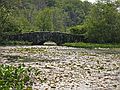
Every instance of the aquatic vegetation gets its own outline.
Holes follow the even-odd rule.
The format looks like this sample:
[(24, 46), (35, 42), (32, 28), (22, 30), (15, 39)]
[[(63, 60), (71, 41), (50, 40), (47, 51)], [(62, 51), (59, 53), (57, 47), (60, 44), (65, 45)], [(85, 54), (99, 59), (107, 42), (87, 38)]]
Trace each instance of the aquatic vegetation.
[(13, 90), (22, 90), (28, 87), (26, 86), (29, 82), (30, 84), (30, 78), (28, 73), (30, 72), (26, 71), (28, 70), (24, 68), (23, 65), (18, 65), (20, 66), (16, 67), (8, 65), (0, 65), (0, 90), (8, 90), (12, 89)]
[[(103, 48), (93, 49), (78, 48), (55, 46), (54, 47), (50, 46), (29, 46), (21, 47), (12, 47), (8, 49), (4, 48), (2, 53), (0, 57), (1, 58), (0, 62), (4, 61), (5, 60), (10, 62), (4, 62), (4, 64), (19, 66), (17, 64), (24, 63), (25, 67), (23, 68), (27, 69), (30, 79), (30, 80), (34, 84), (26, 84), (30, 87), (25, 90), (28, 90), (32, 88), (34, 90), (46, 90), (50, 88), (59, 89), (63, 88), (63, 90), (65, 90), (72, 87), (75, 90), (81, 88), (81, 82), (83, 87), (89, 87), (85, 90), (89, 90), (89, 88), (100, 89), (98, 88), (105, 89), (109, 89), (114, 90), (118, 88), (120, 81), (119, 83), (120, 77), (119, 79), (120, 73), (120, 52), (118, 48), (114, 50), (114, 49)], [(5, 56), (2, 59), (1, 56)], [(13, 62), (16, 61), (17, 59), (17, 62)]]
[(32, 54), (39, 53), (46, 52), (46, 50), (42, 48), (43, 49), (39, 48), (21, 48), (17, 49), (18, 52), (25, 53), (25, 52), (30, 53), (34, 53)]
[(63, 45), (71, 47), (86, 48), (120, 48), (120, 44), (102, 44), (90, 43), (86, 43), (80, 42), (78, 43), (66, 43)]

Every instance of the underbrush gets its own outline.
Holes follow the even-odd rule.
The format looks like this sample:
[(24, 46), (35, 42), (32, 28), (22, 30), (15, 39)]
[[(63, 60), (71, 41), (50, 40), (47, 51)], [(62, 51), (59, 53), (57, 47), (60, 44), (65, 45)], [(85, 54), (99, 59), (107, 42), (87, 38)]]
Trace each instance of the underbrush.
[(102, 44), (90, 43), (86, 43), (80, 42), (78, 43), (66, 43), (63, 45), (71, 47), (86, 48), (120, 48), (120, 44)]
[(23, 65), (20, 65), (17, 67), (6, 65), (0, 65), (0, 90), (33, 90), (29, 87), (27, 86), (31, 84), (32, 84), (31, 79), (30, 81), (29, 70), (27, 69), (25, 69)]

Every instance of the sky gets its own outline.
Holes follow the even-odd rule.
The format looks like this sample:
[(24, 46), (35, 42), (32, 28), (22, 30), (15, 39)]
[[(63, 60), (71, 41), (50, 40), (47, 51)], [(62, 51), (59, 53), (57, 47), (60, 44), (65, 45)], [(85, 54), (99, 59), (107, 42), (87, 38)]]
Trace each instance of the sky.
[[(97, 0), (86, 0), (88, 1), (93, 3)], [(84, 1), (85, 1), (85, 0), (81, 0)]]
[(93, 2), (97, 1), (95, 0), (89, 0), (87, 1)]

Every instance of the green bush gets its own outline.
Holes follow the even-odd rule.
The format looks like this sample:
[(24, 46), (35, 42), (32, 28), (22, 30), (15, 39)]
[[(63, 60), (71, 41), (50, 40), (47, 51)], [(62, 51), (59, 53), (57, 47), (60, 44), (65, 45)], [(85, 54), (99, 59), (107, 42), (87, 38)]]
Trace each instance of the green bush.
[(30, 77), (29, 77), (27, 69), (26, 69), (21, 65), (17, 67), (17, 68), (12, 66), (6, 65), (0, 65), (0, 90), (11, 90), (9, 89), (16, 90), (23, 90), (24, 89), (26, 84), (30, 81)]
[(75, 34), (85, 34), (86, 32), (85, 26), (83, 25), (77, 25), (79, 26), (70, 27), (69, 29), (70, 33)]

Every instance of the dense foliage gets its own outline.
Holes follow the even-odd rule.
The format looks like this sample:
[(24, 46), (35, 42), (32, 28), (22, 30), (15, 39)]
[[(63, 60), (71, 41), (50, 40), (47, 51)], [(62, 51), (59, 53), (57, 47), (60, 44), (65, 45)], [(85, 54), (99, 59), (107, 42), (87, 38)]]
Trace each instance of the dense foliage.
[(70, 33), (77, 34), (85, 34), (89, 42), (104, 43), (119, 43), (120, 41), (120, 4), (119, 0), (99, 0), (95, 3), (91, 3), (87, 1), (73, 0), (0, 0), (0, 41), (4, 41), (3, 37), (7, 35), (30, 32), (43, 31), (57, 31)]
[(25, 84), (26, 86), (29, 81), (30, 81), (30, 77), (29, 77), (27, 69), (23, 68), (23, 66), (21, 65), (17, 68), (12, 66), (4, 65), (0, 65), (0, 90), (21, 90), (25, 89)]
[(78, 25), (76, 26), (75, 26), (68, 28), (68, 31), (70, 31), (70, 33), (75, 34), (84, 34), (88, 31), (87, 30), (85, 25)]
[(120, 43), (120, 14), (118, 10), (119, 9), (118, 5), (117, 7), (114, 1), (114, 3), (110, 1), (104, 2), (99, 1), (98, 3), (94, 5), (94, 6), (89, 13), (89, 15), (87, 16), (85, 24), (86, 24), (88, 32), (87, 30), (87, 37), (90, 42), (103, 43)]
[[(11, 22), (13, 21), (14, 24), (14, 25), (17, 24), (19, 25), (19, 29), (22, 29), (22, 32), (27, 31), (27, 32), (34, 31), (37, 29), (38, 31), (41, 30), (41, 31), (45, 29), (44, 28), (44, 26), (48, 26), (48, 28), (45, 27), (48, 31), (54, 30), (53, 28), (58, 31), (60, 31), (56, 29), (63, 29), (67, 26), (70, 26), (79, 24), (83, 22), (86, 14), (88, 13), (89, 8), (91, 4), (90, 3), (86, 1), (84, 2), (77, 0), (34, 0), (36, 1), (30, 0), (1, 0), (0, 5), (0, 9), (1, 9), (0, 13), (1, 15), (0, 19), (1, 19), (5, 19), (4, 20), (4, 21), (8, 21), (7, 19), (9, 18), (11, 21), (8, 22), (13, 23)], [(1, 21), (2, 24), (4, 24), (3, 21), (3, 20), (2, 20)], [(2, 26), (1, 24), (2, 28), (5, 28)], [(57, 24), (57, 28), (56, 26)], [(41, 25), (38, 25), (39, 24)]]

